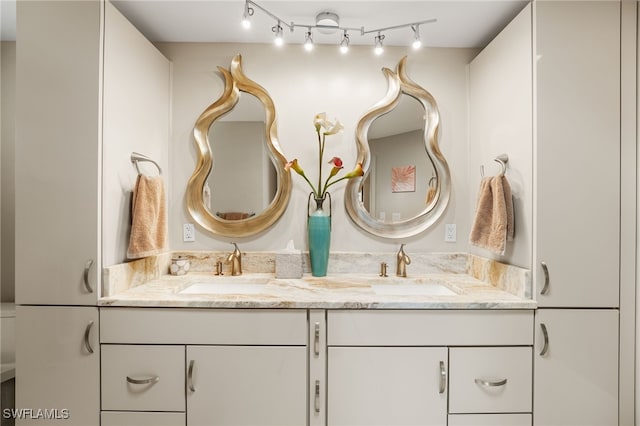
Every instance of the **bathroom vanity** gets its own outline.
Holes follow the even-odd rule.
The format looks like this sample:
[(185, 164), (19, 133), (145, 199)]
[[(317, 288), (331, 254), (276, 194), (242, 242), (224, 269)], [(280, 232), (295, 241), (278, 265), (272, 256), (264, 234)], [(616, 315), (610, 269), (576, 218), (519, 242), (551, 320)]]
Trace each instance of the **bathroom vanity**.
[[(415, 273), (406, 278), (357, 273), (336, 273), (324, 278), (276, 279), (268, 273), (249, 273), (242, 276), (214, 276), (200, 271), (181, 276), (164, 275), (100, 299), (101, 413), (102, 425), (132, 425), (143, 419), (159, 424), (206, 425), (378, 425), (398, 424), (531, 425), (534, 302), (463, 272)], [(522, 283), (510, 283), (512, 288), (530, 285), (529, 271), (485, 261), (489, 269), (500, 270), (503, 283), (518, 276)], [(115, 270), (134, 267), (130, 264), (109, 268), (111, 278), (131, 276)], [(455, 264), (465, 255), (440, 255)], [(106, 279), (113, 288), (123, 288), (123, 284)], [(442, 264), (441, 258), (430, 263)], [(222, 254), (211, 254), (213, 260)], [(196, 271), (205, 265), (193, 266)]]
[(167, 424), (214, 425), (254, 424), (269, 425), (299, 425), (446, 424), (447, 420), (467, 424), (485, 424), (489, 417), (494, 424), (531, 424), (533, 314), (531, 310), (459, 311), (371, 310), (218, 310), (119, 308), (101, 308), (102, 425), (134, 424), (138, 415), (167, 420)]

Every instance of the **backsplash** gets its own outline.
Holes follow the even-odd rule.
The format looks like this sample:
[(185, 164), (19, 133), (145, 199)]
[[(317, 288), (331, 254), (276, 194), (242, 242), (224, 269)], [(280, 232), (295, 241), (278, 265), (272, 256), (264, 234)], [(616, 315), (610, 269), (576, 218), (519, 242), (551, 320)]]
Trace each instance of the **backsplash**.
[[(468, 275), (522, 298), (531, 298), (531, 275), (529, 270), (464, 253), (411, 253), (411, 263), (408, 267), (408, 275), (429, 274), (455, 274)], [(104, 268), (102, 296), (108, 297), (168, 274), (172, 257), (182, 256), (190, 260), (190, 273), (214, 273), (217, 261), (222, 261), (224, 274), (230, 273), (229, 266), (226, 261), (229, 252), (215, 251), (174, 251), (155, 256)], [(382, 262), (387, 263), (389, 275), (395, 274), (395, 253), (332, 252), (330, 256), (328, 274), (359, 274), (374, 275), (379, 272), (379, 267)], [(244, 274), (259, 273), (275, 273), (275, 252), (262, 251), (258, 252), (242, 251), (242, 265)], [(303, 269), (306, 274), (310, 271), (308, 255), (302, 253)]]

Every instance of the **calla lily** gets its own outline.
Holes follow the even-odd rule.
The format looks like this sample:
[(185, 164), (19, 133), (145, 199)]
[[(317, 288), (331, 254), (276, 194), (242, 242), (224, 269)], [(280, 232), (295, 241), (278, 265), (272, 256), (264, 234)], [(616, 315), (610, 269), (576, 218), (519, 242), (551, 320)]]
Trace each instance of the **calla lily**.
[(325, 130), (321, 133), (326, 136), (331, 135), (337, 134), (344, 128), (342, 124), (337, 120), (334, 122), (329, 121), (326, 116), (325, 112), (317, 114), (314, 118), (314, 124), (317, 131), (319, 135), (321, 129)]
[(332, 164), (333, 164), (334, 167), (342, 168), (343, 167), (343, 163), (341, 159), (338, 157), (334, 157), (327, 163)]
[(342, 160), (338, 157), (333, 157), (329, 162), (329, 164), (333, 164), (333, 167), (328, 178), (329, 179), (337, 174), (343, 168), (342, 164), (343, 164)]
[(346, 179), (364, 175), (364, 171), (363, 168), (362, 163), (358, 162), (355, 169), (348, 173), (343, 177), (346, 178)]
[(292, 169), (302, 176), (305, 176), (303, 169), (299, 166), (297, 158), (286, 163), (285, 168), (286, 172)]
[(314, 126), (316, 130), (318, 143), (318, 183), (315, 187), (306, 176), (303, 170), (299, 165), (297, 159), (292, 160), (286, 163), (285, 168), (286, 172), (292, 169), (304, 178), (311, 188), (316, 199), (324, 198), (328, 188), (332, 185), (342, 180), (364, 175), (361, 163), (358, 163), (355, 169), (342, 177), (332, 180), (343, 168), (343, 161), (338, 157), (333, 157), (328, 163), (333, 166), (323, 186), (322, 185), (322, 171), (325, 143), (326, 136), (333, 135), (338, 133), (344, 129), (343, 125), (338, 121), (332, 122), (326, 119), (326, 113), (322, 112), (314, 116)]

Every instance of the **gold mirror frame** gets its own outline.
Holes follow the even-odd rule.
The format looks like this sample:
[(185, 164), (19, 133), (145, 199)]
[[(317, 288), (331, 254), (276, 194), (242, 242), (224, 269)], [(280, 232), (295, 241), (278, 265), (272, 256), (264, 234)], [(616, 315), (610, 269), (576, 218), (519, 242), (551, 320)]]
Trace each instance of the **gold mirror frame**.
[[(388, 82), (388, 87), (386, 95), (363, 115), (357, 124), (356, 137), (358, 156), (357, 161), (362, 163), (365, 172), (364, 176), (349, 180), (346, 187), (345, 198), (345, 206), (348, 214), (354, 223), (366, 231), (377, 236), (388, 238), (404, 238), (416, 235), (424, 231), (434, 224), (447, 207), (450, 196), (450, 173), (448, 165), (438, 146), (438, 139), (440, 120), (437, 104), (433, 96), (426, 90), (411, 80), (408, 76), (406, 70), (406, 56), (399, 61), (395, 72), (387, 68), (381, 69)], [(369, 174), (371, 155), (368, 139), (368, 131), (373, 121), (394, 109), (398, 104), (403, 94), (411, 96), (421, 104), (425, 112), (425, 119), (424, 140), (426, 151), (432, 162), (435, 169), (436, 179), (436, 185), (435, 194), (422, 212), (415, 216), (405, 220), (387, 223), (378, 220), (371, 216), (365, 207), (360, 196), (364, 181)]]
[[(188, 211), (195, 221), (212, 234), (229, 237), (241, 237), (254, 235), (268, 228), (279, 219), (287, 207), (292, 187), (290, 172), (284, 169), (287, 162), (280, 148), (277, 135), (276, 115), (273, 101), (265, 89), (245, 76), (242, 70), (242, 55), (236, 55), (231, 62), (230, 71), (222, 67), (217, 68), (224, 78), (225, 88), (220, 98), (204, 110), (196, 122), (194, 129), (194, 135), (198, 152), (198, 159), (196, 167), (187, 185), (186, 198)], [(275, 196), (267, 208), (260, 213), (248, 218), (239, 220), (228, 220), (217, 217), (206, 208), (203, 193), (205, 184), (214, 164), (208, 132), (216, 120), (234, 108), (240, 97), (240, 92), (245, 92), (256, 96), (264, 106), (266, 112), (265, 139), (269, 155), (276, 170), (278, 184)], [(234, 183), (225, 182), (219, 184), (228, 186)]]

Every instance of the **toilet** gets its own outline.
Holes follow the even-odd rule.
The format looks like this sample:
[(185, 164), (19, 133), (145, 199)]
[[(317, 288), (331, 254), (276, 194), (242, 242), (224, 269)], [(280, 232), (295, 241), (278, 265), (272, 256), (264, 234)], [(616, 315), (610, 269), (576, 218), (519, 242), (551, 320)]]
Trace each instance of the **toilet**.
[(2, 383), (15, 377), (15, 304), (11, 303), (0, 303), (0, 347), (1, 381)]

